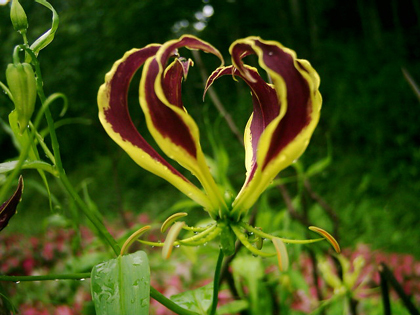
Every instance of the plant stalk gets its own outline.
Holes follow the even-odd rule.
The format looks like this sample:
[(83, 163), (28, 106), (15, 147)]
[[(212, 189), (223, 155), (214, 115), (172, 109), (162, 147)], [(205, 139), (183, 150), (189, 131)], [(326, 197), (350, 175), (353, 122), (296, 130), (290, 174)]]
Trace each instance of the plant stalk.
[(222, 266), (224, 256), (223, 251), (224, 250), (220, 249), (215, 271), (213, 286), (213, 295), (212, 304), (209, 311), (209, 315), (215, 315), (218, 303), (218, 296), (220, 284), (220, 277)]
[(199, 315), (198, 313), (187, 310), (183, 308), (166, 297), (150, 285), (150, 294), (152, 298), (153, 298), (161, 304), (165, 306), (165, 307), (179, 315)]
[(55, 275), (51, 274), (47, 275), (31, 276), (8, 276), (0, 275), (0, 281), (11, 281), (15, 282), (34, 281), (41, 281), (62, 280), (83, 280), (87, 278), (90, 278), (91, 274), (92, 273), (75, 273), (73, 274), (61, 274)]

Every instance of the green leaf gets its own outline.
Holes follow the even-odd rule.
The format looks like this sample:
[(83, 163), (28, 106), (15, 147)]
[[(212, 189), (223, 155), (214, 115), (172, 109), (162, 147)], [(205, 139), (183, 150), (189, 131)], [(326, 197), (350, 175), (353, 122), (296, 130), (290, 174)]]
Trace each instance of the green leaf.
[(2, 286), (0, 284), (0, 302), (2, 306), (2, 310), (4, 313), (5, 314), (17, 314), (17, 310), (9, 298), (6, 294), (6, 293)]
[(243, 300), (235, 300), (237, 301), (233, 301), (222, 306), (217, 310), (217, 315), (223, 315), (236, 314), (241, 312), (242, 311), (246, 310), (249, 306), (247, 301)]
[[(76, 124), (85, 125), (91, 125), (93, 120), (80, 117), (76, 117), (74, 118), (67, 118), (59, 120), (54, 123), (54, 126), (55, 130), (56, 130), (61, 127), (68, 125)], [(49, 133), (49, 130), (47, 126), (46, 128), (42, 130), (39, 132), (42, 137), (46, 137)]]
[(172, 296), (171, 295), (171, 300), (180, 306), (190, 311), (205, 315), (207, 314), (207, 311), (210, 307), (212, 302), (213, 290), (213, 283), (209, 284), (194, 290), (188, 291)]
[(142, 251), (137, 252), (129, 255), (124, 255), (97, 265), (92, 269), (91, 282), (91, 289), (92, 297), (97, 315), (116, 314), (130, 314), (145, 315), (149, 314), (150, 294), (150, 272), (148, 260), (146, 253)]
[(306, 172), (306, 176), (309, 177), (318, 174), (322, 172), (331, 164), (332, 160), (332, 150), (330, 142), (328, 142), (328, 153), (326, 157), (316, 162), (309, 166)]
[(30, 47), (33, 51), (36, 56), (38, 55), (39, 51), (46, 47), (47, 46), (53, 41), (55, 33), (58, 27), (59, 23), (59, 17), (57, 13), (53, 7), (50, 3), (44, 0), (36, 0), (36, 2), (46, 7), (50, 10), (51, 10), (53, 15), (52, 18), (52, 27), (35, 41)]
[(245, 298), (245, 294), (242, 285), (244, 285), (248, 290), (247, 297), (249, 304), (249, 309), (251, 314), (256, 314), (263, 315), (272, 314), (272, 302), (270, 298), (269, 290), (263, 281), (265, 274), (264, 266), (261, 257), (251, 257), (247, 255), (245, 256), (237, 256), (231, 263), (235, 285), (241, 297)]
[[(22, 169), (34, 169), (46, 171), (50, 173), (55, 176), (59, 176), (57, 171), (51, 164), (41, 161), (25, 161), (23, 165), (22, 164)], [(8, 162), (0, 163), (0, 174), (5, 173), (7, 173), (11, 171), (15, 168), (18, 163), (18, 161), (10, 161)]]

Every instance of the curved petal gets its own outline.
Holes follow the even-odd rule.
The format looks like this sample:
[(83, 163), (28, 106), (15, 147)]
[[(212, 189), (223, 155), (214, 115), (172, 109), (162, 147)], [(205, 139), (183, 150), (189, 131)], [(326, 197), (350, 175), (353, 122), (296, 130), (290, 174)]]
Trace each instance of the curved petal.
[(8, 223), (11, 218), (17, 211), (17, 209), (16, 211), (18, 205), (21, 200), (22, 195), (24, 186), (23, 178), (24, 177), (20, 176), (18, 182), (18, 184), (17, 188), (10, 198), (1, 205), (0, 206), (0, 231), (4, 229), (8, 224)]
[(193, 173), (203, 186), (213, 207), (207, 210), (216, 212), (226, 208), (223, 197), (213, 179), (206, 163), (199, 141), (199, 131), (195, 122), (183, 106), (181, 96), (181, 84), (188, 71), (191, 61), (179, 58), (166, 67), (168, 60), (181, 47), (186, 47), (190, 49), (199, 49), (216, 55), (222, 60), (220, 53), (213, 47), (195, 37), (186, 35), (177, 40), (170, 41), (161, 46), (154, 57), (147, 60), (144, 66), (140, 86), (140, 103), (146, 118), (147, 125), (156, 142), (165, 154)]
[(162, 45), (153, 44), (140, 49), (134, 49), (127, 52), (122, 59), (115, 62), (110, 72), (106, 73), (105, 82), (99, 89), (98, 96), (99, 118), (104, 128), (108, 134), (120, 147), (124, 149), (137, 164), (156, 175), (162, 177), (176, 187), (182, 192), (201, 205), (205, 208), (210, 208), (211, 204), (208, 197), (198, 188), (189, 181), (155, 151), (144, 139), (137, 130), (132, 121), (128, 110), (127, 99), (127, 93), (132, 78), (136, 72), (144, 63), (148, 59), (154, 56)]
[[(249, 37), (233, 43), (230, 48), (233, 64), (238, 71), (253, 91), (254, 111), (245, 133), (248, 144), (247, 149), (252, 157), (246, 181), (243, 187), (233, 204), (232, 213), (240, 216), (254, 204), (260, 195), (279, 172), (288, 166), (303, 153), (318, 122), (322, 101), (318, 88), (320, 83), (319, 76), (306, 60), (297, 59), (295, 52), (274, 41), (264, 41), (257, 37)], [(258, 58), (259, 64), (269, 75), (274, 85), (264, 84), (254, 69), (243, 64), (242, 58), (254, 52)]]
[(258, 144), (262, 133), (267, 126), (279, 115), (280, 109), (278, 105), (278, 101), (275, 89), (271, 84), (267, 84), (260, 76), (255, 68), (244, 65), (248, 72), (248, 76), (245, 76), (232, 66), (218, 68), (211, 74), (207, 81), (204, 94), (217, 78), (226, 75), (238, 76), (245, 81), (252, 91), (253, 111), (245, 128), (244, 141), (246, 158), (245, 159), (245, 164), (247, 172), (247, 182), (248, 178), (252, 178), (253, 170), (256, 163)]

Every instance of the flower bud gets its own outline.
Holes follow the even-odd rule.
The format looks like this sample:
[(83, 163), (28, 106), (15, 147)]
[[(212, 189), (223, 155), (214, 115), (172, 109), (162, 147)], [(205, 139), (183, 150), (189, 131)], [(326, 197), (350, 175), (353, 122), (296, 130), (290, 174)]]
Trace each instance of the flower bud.
[(10, 15), (10, 16), (14, 29), (20, 33), (26, 33), (26, 31), (28, 27), (28, 23), (26, 14), (23, 8), (19, 2), (18, 0), (12, 0)]
[(21, 133), (26, 128), (34, 111), (36, 101), (37, 93), (35, 75), (31, 65), (27, 63), (19, 63), (17, 64), (9, 64), (6, 70), (6, 75), (7, 83), (12, 94), (17, 113)]

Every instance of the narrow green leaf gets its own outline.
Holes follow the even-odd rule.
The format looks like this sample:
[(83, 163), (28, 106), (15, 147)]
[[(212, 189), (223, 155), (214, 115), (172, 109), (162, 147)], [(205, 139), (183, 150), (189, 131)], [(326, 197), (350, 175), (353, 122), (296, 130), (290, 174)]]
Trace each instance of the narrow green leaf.
[(244, 295), (243, 285), (248, 288), (247, 298), (249, 303), (250, 314), (270, 314), (266, 309), (270, 307), (266, 301), (267, 297), (265, 291), (267, 290), (263, 280), (265, 272), (261, 257), (251, 257), (248, 255), (244, 256), (238, 256), (233, 260), (231, 264), (235, 281), (235, 286), (243, 297)]
[(332, 160), (332, 149), (331, 144), (332, 143), (328, 142), (328, 152), (327, 156), (309, 166), (306, 172), (306, 176), (309, 177), (313, 176), (322, 172), (331, 164)]
[[(54, 127), (56, 131), (57, 129), (67, 125), (77, 124), (82, 125), (90, 125), (92, 124), (92, 120), (80, 117), (77, 117), (73, 118), (67, 118), (56, 121), (55, 120)], [(49, 133), (49, 131), (48, 127), (46, 127), (39, 132), (42, 137), (46, 137)]]
[(180, 306), (191, 311), (196, 312), (199, 314), (206, 315), (207, 311), (210, 307), (212, 302), (213, 290), (213, 283), (209, 284), (194, 290), (188, 291), (183, 292), (183, 293), (171, 296), (171, 300)]
[(320, 173), (326, 169), (331, 163), (331, 157), (329, 154), (328, 156), (320, 160), (309, 166), (307, 171), (306, 174), (309, 177)]
[[(16, 148), (20, 151), (24, 150), (25, 146), (30, 146), (28, 154), (28, 159), (32, 161), (29, 163), (25, 162), (22, 166), (23, 169), (28, 168), (37, 169), (38, 172), (44, 184), (49, 197), (50, 210), (53, 210), (52, 197), (47, 179), (44, 171), (50, 172), (54, 176), (58, 177), (58, 171), (51, 165), (44, 162), (40, 161), (40, 156), (37, 148), (37, 144), (29, 134), (29, 130), (26, 130), (21, 134), (18, 124), (18, 120), (17, 113), (14, 109), (9, 115), (9, 120), (10, 128), (13, 134), (12, 137), (13, 140), (16, 144)], [(31, 123), (29, 124), (34, 128)], [(34, 164), (30, 164), (34, 161)], [(43, 144), (39, 142), (42, 145)]]
[(142, 251), (137, 252), (129, 255), (124, 255), (97, 265), (92, 269), (91, 282), (91, 289), (92, 297), (97, 315), (122, 314), (128, 314), (145, 315), (149, 314), (150, 294), (150, 272), (148, 260), (146, 253)]
[[(42, 161), (25, 161), (23, 165), (22, 164), (22, 169), (34, 169), (46, 171), (50, 173), (55, 176), (59, 176), (57, 171), (52, 165)], [(18, 162), (19, 161), (10, 161), (8, 162), (0, 163), (0, 174), (4, 173), (8, 173), (14, 169)]]
[(46, 47), (48, 45), (53, 41), (55, 33), (58, 27), (59, 23), (59, 17), (57, 13), (53, 7), (50, 3), (44, 0), (36, 0), (36, 2), (46, 7), (50, 10), (52, 11), (52, 24), (51, 29), (50, 29), (41, 36), (32, 44), (30, 48), (31, 48), (36, 56), (38, 55), (39, 51)]

